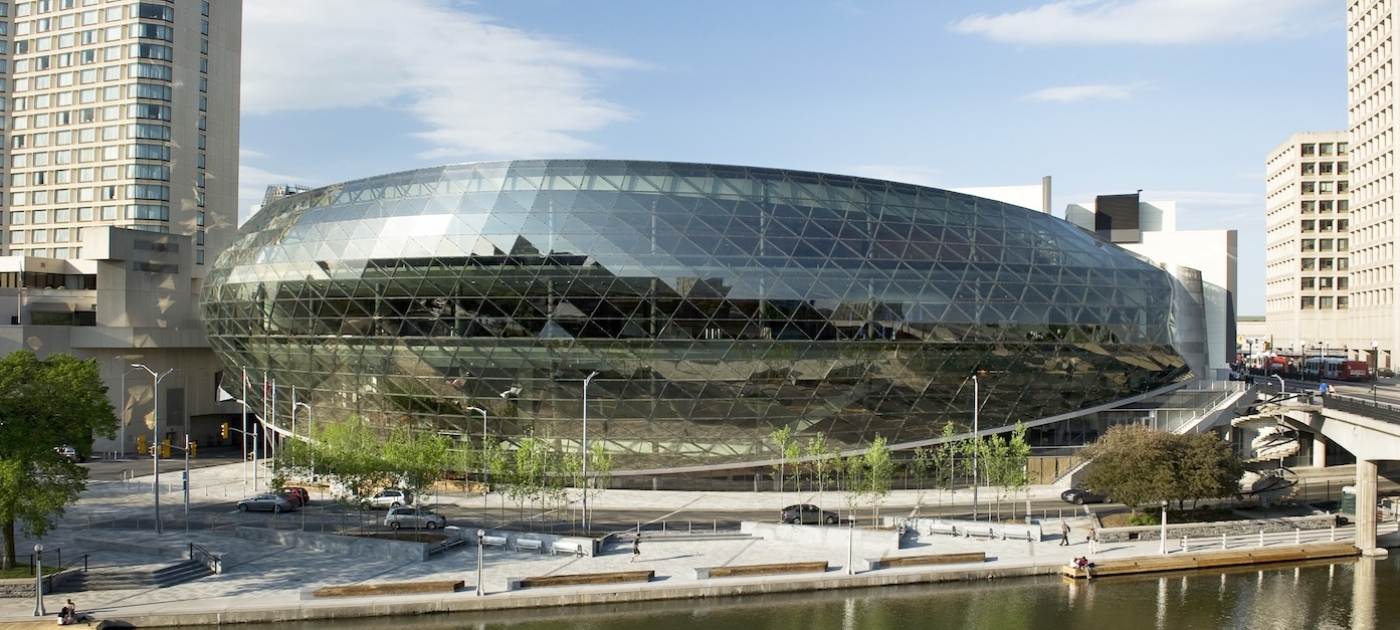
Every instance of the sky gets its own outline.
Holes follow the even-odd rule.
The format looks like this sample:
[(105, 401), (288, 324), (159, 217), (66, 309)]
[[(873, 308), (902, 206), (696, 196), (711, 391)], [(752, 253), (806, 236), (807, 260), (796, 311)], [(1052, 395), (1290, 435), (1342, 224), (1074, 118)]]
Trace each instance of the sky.
[(1178, 201), (1178, 229), (1239, 230), (1239, 314), (1264, 314), (1264, 156), (1294, 133), (1346, 129), (1345, 5), (1331, 0), (860, 0), (708, 0), (699, 3), (639, 0), (244, 0), (240, 205), (245, 220), (270, 183), (294, 183), (314, 187), (380, 174), (449, 163), (528, 158), (599, 158), (721, 163), (859, 175), (945, 188), (1030, 185), (1052, 176), (1054, 214), (1099, 195), (1141, 192), (1145, 201)]

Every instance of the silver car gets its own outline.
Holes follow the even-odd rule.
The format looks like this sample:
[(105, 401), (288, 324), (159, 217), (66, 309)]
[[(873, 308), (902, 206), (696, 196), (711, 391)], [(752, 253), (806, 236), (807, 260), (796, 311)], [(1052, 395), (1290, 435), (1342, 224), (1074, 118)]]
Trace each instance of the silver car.
[(241, 500), (237, 504), (238, 512), (259, 511), (267, 511), (278, 513), (296, 509), (296, 505), (283, 496), (271, 493), (265, 493)]
[(417, 529), (424, 528), (431, 530), (446, 527), (446, 520), (444, 516), (420, 508), (410, 507), (394, 507), (389, 510), (385, 518), (384, 525), (396, 530), (405, 527)]
[(398, 489), (384, 489), (364, 501), (366, 506), (372, 508), (391, 508), (409, 505), (413, 504), (413, 498), (410, 492)]

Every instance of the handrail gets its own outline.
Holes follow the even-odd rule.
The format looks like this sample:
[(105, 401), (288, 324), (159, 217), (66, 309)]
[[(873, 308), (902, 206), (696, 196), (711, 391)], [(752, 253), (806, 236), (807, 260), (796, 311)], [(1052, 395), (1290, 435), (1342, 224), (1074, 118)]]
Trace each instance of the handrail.
[(215, 574), (222, 574), (222, 562), (221, 555), (212, 553), (198, 544), (191, 542), (189, 545), (189, 559), (199, 561)]
[(89, 554), (84, 554), (78, 559), (75, 559), (67, 565), (60, 565), (58, 571), (61, 572), (77, 565), (80, 558), (83, 572), (88, 572), (88, 566)]

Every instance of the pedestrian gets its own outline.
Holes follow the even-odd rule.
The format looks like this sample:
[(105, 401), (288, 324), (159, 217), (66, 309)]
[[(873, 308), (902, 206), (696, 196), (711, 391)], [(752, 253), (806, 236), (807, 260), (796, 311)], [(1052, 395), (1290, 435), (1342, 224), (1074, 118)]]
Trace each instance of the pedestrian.
[(1090, 553), (1092, 554), (1096, 553), (1097, 541), (1097, 535), (1095, 526), (1091, 524), (1089, 528), (1088, 541), (1090, 548)]
[(1071, 533), (1071, 529), (1067, 522), (1061, 519), (1061, 540), (1058, 546), (1069, 546), (1069, 538)]
[(638, 532), (634, 538), (632, 549), (632, 555), (630, 563), (634, 563), (640, 554), (640, 533)]

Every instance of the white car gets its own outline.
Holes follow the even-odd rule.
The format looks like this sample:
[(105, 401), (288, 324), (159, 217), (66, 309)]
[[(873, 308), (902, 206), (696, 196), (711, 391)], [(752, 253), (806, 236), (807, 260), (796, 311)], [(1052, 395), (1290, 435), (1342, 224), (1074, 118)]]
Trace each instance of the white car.
[(408, 491), (397, 489), (384, 489), (364, 501), (365, 506), (372, 508), (391, 508), (413, 504), (413, 497)]
[(442, 528), (446, 526), (446, 520), (444, 516), (422, 509), (414, 507), (394, 507), (389, 510), (385, 518), (384, 525), (396, 530), (404, 527), (417, 529), (424, 528), (431, 530)]

